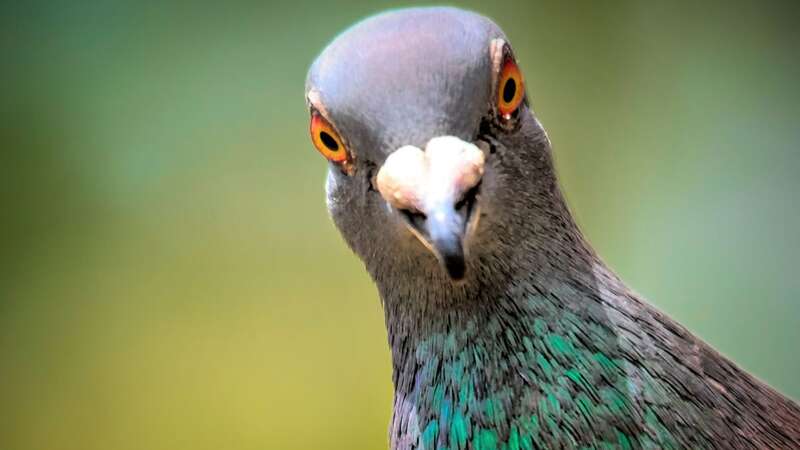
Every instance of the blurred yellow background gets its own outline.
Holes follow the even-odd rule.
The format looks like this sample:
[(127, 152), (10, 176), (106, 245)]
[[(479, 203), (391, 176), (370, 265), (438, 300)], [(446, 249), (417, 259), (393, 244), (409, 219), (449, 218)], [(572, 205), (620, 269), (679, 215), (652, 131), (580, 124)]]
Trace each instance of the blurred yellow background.
[[(385, 449), (391, 399), (390, 362), (379, 299), (360, 262), (347, 250), (325, 211), (323, 184), (326, 165), (309, 142), (303, 91), (307, 67), (328, 41), (355, 20), (399, 4), (387, 2), (292, 2), (288, 7), (261, 2), (26, 2), (3, 6), (0, 31), (3, 65), (0, 176), (0, 450), (204, 449)], [(493, 17), (510, 36), (525, 73), (532, 104), (551, 135), (563, 184), (579, 222), (600, 253), (636, 289), (737, 362), (791, 396), (800, 398), (800, 279), (797, 268), (800, 222), (800, 65), (798, 16), (793, 3), (585, 2), (533, 1), (489, 4), (475, 1), (461, 4)]]

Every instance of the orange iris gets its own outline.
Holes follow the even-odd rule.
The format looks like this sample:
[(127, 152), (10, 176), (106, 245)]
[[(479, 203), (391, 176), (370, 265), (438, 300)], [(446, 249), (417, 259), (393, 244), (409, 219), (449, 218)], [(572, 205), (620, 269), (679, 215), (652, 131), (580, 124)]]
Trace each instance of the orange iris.
[(521, 71), (516, 64), (511, 58), (507, 58), (503, 65), (499, 76), (497, 106), (500, 115), (507, 119), (518, 109), (524, 97), (524, 82)]
[(310, 132), (313, 143), (319, 152), (329, 161), (339, 163), (347, 161), (348, 157), (347, 151), (339, 135), (333, 127), (322, 115), (317, 112), (312, 112), (310, 127)]

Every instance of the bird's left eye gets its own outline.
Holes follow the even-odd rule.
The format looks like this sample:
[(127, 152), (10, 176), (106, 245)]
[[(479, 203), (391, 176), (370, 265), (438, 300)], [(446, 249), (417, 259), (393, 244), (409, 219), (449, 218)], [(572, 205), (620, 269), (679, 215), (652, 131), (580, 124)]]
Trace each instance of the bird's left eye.
[(522, 74), (512, 57), (507, 57), (503, 64), (498, 80), (497, 105), (497, 109), (500, 115), (505, 119), (510, 119), (512, 114), (518, 109), (522, 102), (524, 97), (524, 83)]
[(310, 125), (310, 132), (312, 141), (319, 152), (327, 159), (332, 162), (339, 163), (345, 163), (349, 158), (348, 152), (339, 135), (333, 127), (320, 113), (313, 110)]

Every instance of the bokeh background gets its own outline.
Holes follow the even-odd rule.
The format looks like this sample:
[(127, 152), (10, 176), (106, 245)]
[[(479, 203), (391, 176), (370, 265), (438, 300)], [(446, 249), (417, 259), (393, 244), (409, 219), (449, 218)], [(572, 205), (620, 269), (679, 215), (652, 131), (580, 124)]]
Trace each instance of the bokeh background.
[[(391, 2), (296, 2), (278, 7), (267, 2), (117, 2), (20, 2), (2, 5), (0, 46), (2, 52), (0, 198), (0, 450), (103, 449), (385, 449), (391, 397), (390, 364), (381, 308), (370, 279), (339, 237), (325, 211), (323, 185), (326, 165), (309, 144), (303, 89), (307, 66), (329, 40), (357, 19), (399, 4)], [(798, 14), (791, 2), (537, 2), (463, 2), (463, 6), (491, 15), (509, 34), (526, 75), (533, 105), (554, 141), (558, 168), (572, 208), (599, 252), (633, 287), (739, 363), (794, 398), (800, 397), (800, 280), (797, 263), (800, 250), (800, 64)]]

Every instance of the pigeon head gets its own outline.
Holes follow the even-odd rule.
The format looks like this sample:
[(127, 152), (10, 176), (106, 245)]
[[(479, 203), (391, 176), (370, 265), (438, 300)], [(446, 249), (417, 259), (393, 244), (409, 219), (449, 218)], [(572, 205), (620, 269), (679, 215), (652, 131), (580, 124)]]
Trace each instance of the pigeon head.
[(360, 22), (337, 37), (313, 63), (306, 82), (306, 97), (311, 117), (310, 134), (315, 147), (329, 160), (327, 203), (333, 219), (350, 247), (360, 256), (379, 285), (415, 278), (460, 287), (512, 275), (519, 255), (530, 258), (531, 245), (545, 244), (564, 223), (561, 197), (556, 188), (547, 136), (529, 107), (523, 76), (507, 38), (495, 24), (481, 15), (452, 8), (419, 8), (387, 12)]

